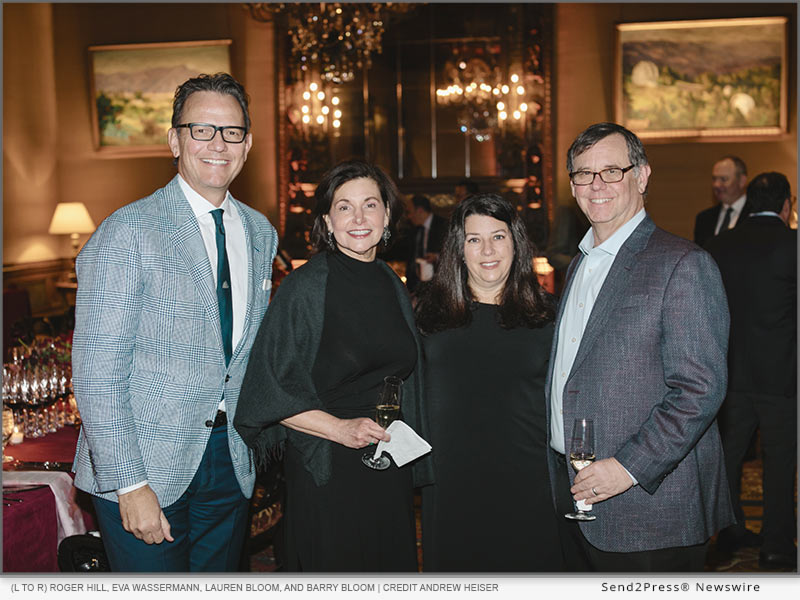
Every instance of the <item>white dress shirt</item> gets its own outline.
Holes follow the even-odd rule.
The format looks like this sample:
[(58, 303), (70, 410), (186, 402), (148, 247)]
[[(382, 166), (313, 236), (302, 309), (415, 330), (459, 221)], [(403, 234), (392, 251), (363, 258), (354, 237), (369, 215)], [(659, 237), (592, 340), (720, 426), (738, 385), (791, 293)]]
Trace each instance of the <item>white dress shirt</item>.
[[(730, 229), (735, 226), (740, 216), (746, 200), (746, 194), (743, 194), (729, 207), (733, 209), (730, 215), (730, 219), (728, 227)], [(721, 205), (721, 209), (719, 213), (717, 222), (715, 228), (715, 235), (720, 234), (720, 228), (724, 219), (724, 216), (727, 211), (728, 207), (724, 205)]]
[(590, 227), (578, 247), (584, 256), (573, 276), (569, 294), (564, 300), (564, 309), (558, 332), (558, 342), (555, 356), (551, 388), (551, 447), (560, 454), (565, 454), (565, 433), (563, 427), (563, 391), (574, 362), (583, 334), (596, 300), (619, 250), (635, 229), (645, 218), (646, 212), (643, 208), (601, 244), (594, 247), (594, 234)]
[(220, 207), (215, 206), (195, 191), (179, 175), (179, 183), (197, 219), (211, 266), (215, 290), (217, 283), (217, 265), (216, 228), (211, 212), (218, 208), (223, 208), (223, 223), (226, 234), (226, 248), (231, 274), (231, 284), (233, 320), (232, 327), (232, 347), (234, 351), (242, 337), (246, 310), (248, 275), (248, 257), (243, 223), (234, 203), (230, 201), (231, 197), (229, 191)]
[(428, 251), (428, 242), (430, 230), (433, 219), (433, 213), (429, 213), (428, 217), (427, 217), (422, 226), (424, 231), (423, 236), (423, 257)]
[[(225, 229), (226, 247), (231, 275), (232, 310), (233, 314), (232, 333), (232, 347), (234, 351), (242, 337), (247, 298), (248, 268), (248, 257), (243, 223), (234, 203), (229, 201), (231, 197), (229, 192), (219, 208), (223, 209), (223, 224)], [(211, 266), (214, 288), (217, 284), (217, 265), (216, 228), (211, 212), (218, 208), (192, 189), (179, 174), (178, 182), (197, 220)], [(128, 493), (145, 485), (149, 482), (145, 480), (118, 490), (117, 495)], [(225, 410), (224, 397), (219, 404), (219, 410)]]

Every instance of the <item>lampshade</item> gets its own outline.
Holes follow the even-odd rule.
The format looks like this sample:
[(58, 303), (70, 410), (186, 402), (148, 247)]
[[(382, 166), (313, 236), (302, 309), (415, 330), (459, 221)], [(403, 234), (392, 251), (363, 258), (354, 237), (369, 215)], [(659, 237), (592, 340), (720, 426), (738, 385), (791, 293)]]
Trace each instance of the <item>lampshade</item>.
[(85, 206), (82, 202), (60, 202), (57, 206), (51, 221), (48, 232), (51, 234), (68, 234), (91, 233), (96, 229), (95, 225)]

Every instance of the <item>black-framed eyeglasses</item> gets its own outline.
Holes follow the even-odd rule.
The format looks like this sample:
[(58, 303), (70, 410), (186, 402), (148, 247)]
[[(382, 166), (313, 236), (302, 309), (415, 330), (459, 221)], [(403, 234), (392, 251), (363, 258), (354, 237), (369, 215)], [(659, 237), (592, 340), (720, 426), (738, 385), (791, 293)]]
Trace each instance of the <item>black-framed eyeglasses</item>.
[(217, 131), (221, 132), (223, 141), (230, 143), (242, 143), (246, 136), (247, 132), (246, 128), (239, 126), (217, 126), (205, 123), (189, 123), (176, 126), (176, 128), (188, 128), (192, 139), (199, 141), (211, 141), (215, 136)]
[(621, 181), (626, 173), (635, 167), (635, 164), (624, 168), (618, 168), (616, 167), (604, 169), (598, 172), (583, 170), (575, 171), (568, 174), (573, 184), (582, 186), (591, 184), (594, 180), (595, 176), (599, 175), (601, 179), (604, 183), (615, 183)]

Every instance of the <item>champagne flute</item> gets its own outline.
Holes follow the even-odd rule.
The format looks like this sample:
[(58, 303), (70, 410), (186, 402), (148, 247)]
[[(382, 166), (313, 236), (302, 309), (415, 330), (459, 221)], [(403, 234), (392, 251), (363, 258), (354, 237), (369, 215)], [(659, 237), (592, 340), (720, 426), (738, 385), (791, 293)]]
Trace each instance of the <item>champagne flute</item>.
[[(569, 456), (569, 461), (576, 473), (582, 469), (590, 465), (595, 459), (593, 421), (590, 419), (575, 419), (573, 427)], [(596, 519), (595, 515), (589, 514), (586, 510), (582, 501), (576, 502), (576, 512), (568, 513), (564, 515), (567, 519), (582, 521), (592, 521)], [(590, 506), (588, 510), (592, 510)]]
[[(384, 378), (383, 388), (380, 393), (375, 412), (375, 420), (381, 427), (386, 428), (399, 417), (401, 393), (402, 379), (394, 376), (388, 376)], [(375, 451), (367, 452), (362, 456), (362, 462), (367, 466), (376, 470), (384, 470), (389, 468), (390, 462), (386, 456), (381, 456), (376, 459), (374, 455)]]

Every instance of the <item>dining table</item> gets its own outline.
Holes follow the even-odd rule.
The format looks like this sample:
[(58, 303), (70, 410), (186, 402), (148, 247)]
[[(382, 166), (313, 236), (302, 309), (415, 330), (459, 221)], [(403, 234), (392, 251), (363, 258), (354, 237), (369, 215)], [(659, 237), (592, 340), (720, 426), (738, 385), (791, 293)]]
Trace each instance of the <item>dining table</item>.
[(88, 530), (96, 529), (91, 502), (87, 494), (76, 489), (73, 484), (71, 468), (78, 436), (78, 427), (67, 426), (55, 432), (38, 438), (27, 438), (21, 443), (4, 448), (4, 455), (13, 459), (3, 464), (3, 572), (59, 572), (57, 546), (66, 537), (83, 534)]
[(26, 437), (22, 443), (14, 445), (9, 445), (4, 449), (4, 454), (11, 457), (20, 463), (58, 463), (63, 466), (70, 465), (73, 461), (79, 433), (78, 427), (68, 425), (55, 432), (39, 437)]

